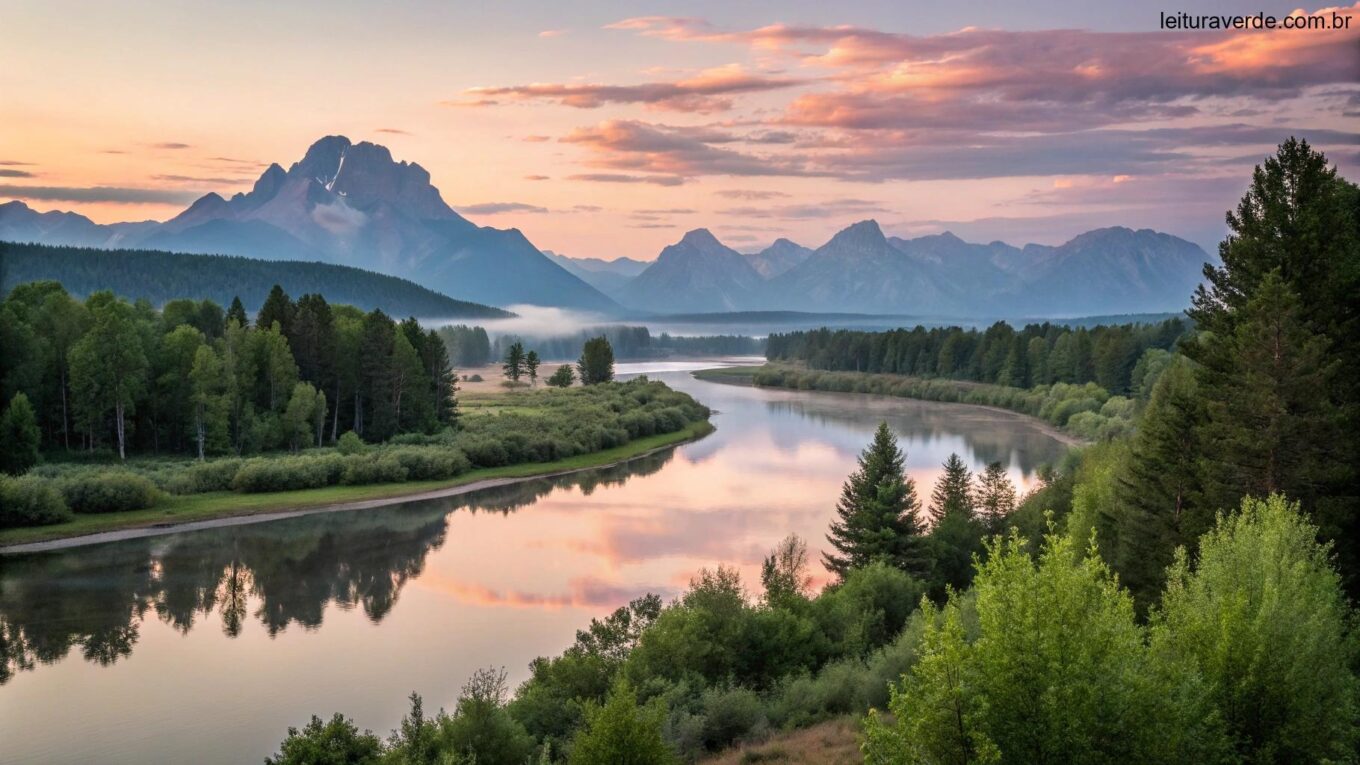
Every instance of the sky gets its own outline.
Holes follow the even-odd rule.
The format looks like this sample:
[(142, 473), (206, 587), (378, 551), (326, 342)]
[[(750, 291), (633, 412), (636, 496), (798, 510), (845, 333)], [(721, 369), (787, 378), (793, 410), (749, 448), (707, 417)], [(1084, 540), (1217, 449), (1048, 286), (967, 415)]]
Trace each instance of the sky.
[[(579, 257), (650, 259), (688, 230), (705, 226), (735, 249), (755, 250), (782, 236), (815, 247), (854, 221), (873, 217), (890, 234), (912, 236), (949, 230), (971, 241), (1059, 243), (1085, 230), (1108, 225), (1155, 228), (1213, 248), (1255, 165), (1289, 135), (1306, 137), (1354, 180), (1360, 169), (1360, 6), (1310, 7), (1260, 0), (1251, 7), (1218, 0), (1182, 0), (1176, 8), (1084, 0), (937, 2), (416, 2), (89, 2), (6, 0), (0, 10), (0, 201), (18, 198), (38, 210), (74, 210), (100, 222), (170, 218), (202, 194), (246, 191), (271, 161), (289, 167), (318, 138), (333, 133), (386, 145), (397, 159), (422, 164), (448, 203), (479, 225), (520, 228), (539, 247)], [(1161, 12), (1256, 14), (1349, 18), (1349, 30), (1161, 31)]]

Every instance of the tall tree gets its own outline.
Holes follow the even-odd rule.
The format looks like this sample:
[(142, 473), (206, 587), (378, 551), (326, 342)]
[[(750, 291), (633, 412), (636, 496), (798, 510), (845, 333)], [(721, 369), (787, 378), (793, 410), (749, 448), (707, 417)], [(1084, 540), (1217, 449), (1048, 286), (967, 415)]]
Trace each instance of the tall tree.
[(210, 346), (202, 345), (197, 348), (189, 378), (191, 384), (193, 413), (192, 432), (198, 458), (203, 461), (208, 451), (218, 451), (226, 447), (229, 442), (228, 411), (230, 404), (228, 397), (229, 375), (218, 353)]
[(972, 581), (974, 555), (984, 552), (983, 540), (987, 530), (975, 515), (973, 493), (973, 478), (967, 466), (957, 454), (952, 454), (944, 464), (944, 472), (936, 483), (931, 497), (930, 512), (933, 522), (929, 535), (933, 563), (931, 595), (938, 600), (943, 599), (947, 586), (960, 591)]
[(880, 423), (870, 444), (860, 456), (858, 468), (845, 483), (827, 539), (836, 552), (822, 554), (826, 568), (843, 579), (849, 570), (880, 560), (922, 578), (930, 571), (930, 559), (919, 517), (920, 505), (915, 493), (914, 482), (905, 474), (904, 457), (891, 430), (886, 423)]
[(521, 376), (525, 375), (525, 353), (523, 343), (516, 341), (510, 345), (506, 352), (504, 360), (502, 365), (504, 376), (513, 382), (518, 382)]
[(583, 385), (589, 385), (612, 381), (614, 377), (614, 356), (613, 349), (607, 337), (601, 336), (587, 340), (584, 344), (581, 356), (578, 362), (578, 370), (580, 379)]
[(1185, 546), (1193, 551), (1197, 539), (1212, 526), (1214, 510), (1203, 502), (1198, 456), (1204, 449), (1200, 441), (1205, 412), (1190, 364), (1182, 359), (1168, 368), (1158, 379), (1134, 440), (1130, 455), (1116, 477), (1116, 501), (1119, 506), (1114, 537), (1118, 542), (1111, 562), (1122, 583), (1131, 589), (1140, 610), (1144, 612), (1161, 591), (1165, 573), (1178, 547)]
[(978, 485), (975, 496), (976, 510), (981, 521), (992, 534), (1002, 531), (1008, 517), (1016, 508), (1017, 499), (1015, 487), (1000, 462), (992, 462), (978, 477)]
[(135, 403), (146, 382), (147, 362), (133, 318), (132, 308), (109, 293), (96, 293), (87, 300), (93, 319), (91, 330), (72, 348), (70, 361), (73, 384), (84, 424), (92, 433), (100, 428), (105, 416), (112, 412), (113, 426), (120, 459), (126, 458), (127, 417), (135, 411)]
[(356, 415), (356, 432), (371, 441), (384, 441), (395, 432), (397, 425), (392, 399), (393, 381), (393, 348), (395, 341), (396, 323), (382, 311), (375, 309), (364, 317), (359, 349), (362, 394), (364, 401), (362, 415)]
[(224, 328), (232, 322), (235, 321), (239, 326), (244, 327), (248, 326), (249, 320), (242, 302), (238, 296), (234, 296), (226, 313), (224, 321)]
[(286, 336), (291, 336), (297, 307), (280, 285), (275, 284), (272, 288), (257, 315), (255, 326), (260, 329), (267, 329), (277, 322), (282, 333)]
[(524, 360), (524, 366), (525, 372), (529, 378), (531, 386), (535, 385), (538, 375), (538, 370), (541, 363), (537, 352), (533, 350), (529, 350), (525, 355)]

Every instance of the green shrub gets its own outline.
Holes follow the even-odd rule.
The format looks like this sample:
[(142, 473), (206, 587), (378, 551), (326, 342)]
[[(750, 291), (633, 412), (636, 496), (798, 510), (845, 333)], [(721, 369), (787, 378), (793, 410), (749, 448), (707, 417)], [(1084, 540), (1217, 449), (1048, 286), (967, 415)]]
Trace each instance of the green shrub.
[(233, 480), (243, 461), (237, 458), (213, 460), (198, 463), (170, 475), (161, 486), (170, 493), (181, 495), (231, 490)]
[(468, 459), (461, 451), (452, 448), (430, 447), (408, 447), (392, 450), (388, 453), (405, 471), (406, 479), (415, 481), (426, 480), (440, 480), (454, 477), (468, 471), (471, 467)]
[(30, 475), (16, 478), (0, 475), (0, 528), (47, 525), (71, 520), (72, 516), (61, 493), (53, 485), (51, 481)]
[(369, 454), (367, 455), (354, 455), (344, 458), (344, 469), (340, 482), (350, 485), (362, 485), (400, 482), (406, 480), (407, 470), (393, 454)]
[(363, 441), (357, 434), (352, 431), (347, 431), (338, 438), (337, 448), (340, 453), (344, 455), (351, 455), (360, 453), (364, 451), (366, 447)]
[(346, 459), (337, 455), (319, 455), (313, 456), (257, 458), (244, 461), (232, 481), (232, 489), (246, 493), (254, 493), (318, 488), (338, 483), (346, 468)]
[(768, 722), (760, 697), (752, 690), (740, 687), (710, 688), (703, 693), (701, 700), (704, 720), (703, 729), (703, 739), (706, 748), (713, 752), (738, 742), (758, 739), (768, 731)]
[(123, 471), (84, 473), (60, 481), (61, 491), (69, 508), (76, 513), (98, 513), (117, 512), (149, 508), (158, 502), (160, 492), (150, 480), (143, 476)]

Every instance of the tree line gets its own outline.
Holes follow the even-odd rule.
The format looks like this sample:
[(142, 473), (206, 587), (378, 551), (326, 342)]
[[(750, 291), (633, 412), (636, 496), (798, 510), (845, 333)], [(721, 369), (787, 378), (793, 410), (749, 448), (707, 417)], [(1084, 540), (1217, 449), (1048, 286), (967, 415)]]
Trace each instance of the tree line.
[[(177, 253), (151, 250), (116, 250), (6, 242), (0, 242), (0, 295), (22, 284), (43, 281), (59, 281), (70, 294), (84, 297), (105, 289), (130, 300), (145, 299), (156, 305), (183, 298), (206, 299), (226, 306), (235, 295), (263, 297), (275, 283), (283, 285), (294, 294), (324, 294), (334, 303), (353, 305), (366, 310), (381, 308), (390, 314), (445, 318), (508, 318), (514, 314), (489, 306), (454, 299), (401, 278), (347, 266), (313, 262), (269, 260), (233, 256)], [(248, 303), (250, 309), (260, 304)]]
[(1084, 384), (1091, 381), (1113, 394), (1136, 393), (1138, 363), (1149, 356), (1169, 351), (1186, 335), (1189, 325), (1179, 317), (1152, 324), (1129, 324), (1090, 327), (1073, 327), (1056, 323), (1029, 324), (1018, 331), (1005, 322), (997, 322), (984, 330), (949, 327), (900, 329), (884, 332), (821, 329), (769, 335), (765, 354), (770, 361), (800, 361), (817, 370), (866, 372), (967, 380), (1014, 387), (1028, 387), (1058, 383)]
[(275, 284), (252, 321), (237, 297), (226, 310), (212, 300), (171, 300), (158, 311), (145, 299), (130, 303), (105, 290), (76, 301), (58, 282), (20, 284), (0, 304), (0, 336), (6, 351), (0, 359), (0, 393), (10, 410), (31, 411), (41, 449), (112, 449), (121, 459), (130, 454), (241, 454), (333, 442), (350, 429), (368, 441), (382, 441), (400, 433), (430, 432), (454, 422), (457, 415), (455, 385), (443, 340), (411, 318), (398, 322), (377, 309), (366, 313), (348, 305), (332, 305), (319, 293), (293, 299)]

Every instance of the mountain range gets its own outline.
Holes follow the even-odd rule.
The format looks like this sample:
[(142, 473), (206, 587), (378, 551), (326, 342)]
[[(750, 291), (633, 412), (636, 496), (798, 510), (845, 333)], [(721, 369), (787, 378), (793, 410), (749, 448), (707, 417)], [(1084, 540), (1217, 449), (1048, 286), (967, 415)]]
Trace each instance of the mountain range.
[[(693, 230), (665, 249), (647, 269), (629, 278), (622, 268), (593, 283), (624, 305), (640, 311), (671, 313), (789, 310), (825, 313), (889, 314), (946, 317), (1009, 316), (1064, 316), (1177, 312), (1185, 308), (1209, 256), (1196, 244), (1164, 233), (1116, 227), (1091, 230), (1059, 246), (967, 243), (949, 232), (909, 239), (885, 236), (878, 223), (868, 219), (845, 228), (815, 250), (782, 238), (762, 251), (743, 254), (723, 245), (706, 229)], [(595, 268), (609, 270), (607, 261)]]
[(227, 198), (209, 192), (169, 221), (102, 225), (70, 212), (37, 213), (18, 201), (0, 205), (0, 240), (109, 248), (152, 249), (191, 253), (240, 255), (275, 260), (304, 260), (354, 266), (406, 278), (451, 297), (504, 306), (520, 303), (551, 305), (605, 313), (619, 312), (615, 302), (541, 253), (520, 231), (477, 226), (450, 208), (430, 181), (429, 173), (418, 164), (395, 161), (387, 148), (368, 142), (353, 143), (344, 136), (329, 136), (316, 141), (289, 170), (271, 163), (249, 191)]
[(226, 198), (209, 192), (169, 221), (99, 224), (72, 212), (37, 212), (18, 201), (0, 204), (0, 240), (61, 245), (239, 255), (270, 260), (300, 260), (354, 266), (408, 279), (450, 297), (502, 306), (535, 303), (611, 315), (771, 310), (927, 315), (940, 317), (1047, 316), (1178, 311), (1185, 307), (1209, 256), (1195, 244), (1164, 233), (1115, 227), (1086, 232), (1059, 246), (968, 243), (949, 233), (907, 239), (886, 236), (874, 220), (855, 222), (815, 250), (781, 238), (763, 251), (743, 254), (723, 244), (705, 228), (691, 231), (652, 260), (575, 258), (538, 250), (519, 230), (477, 226), (448, 206), (422, 166), (394, 159), (386, 147), (330, 135), (317, 141), (288, 169), (271, 163), (249, 191)]

